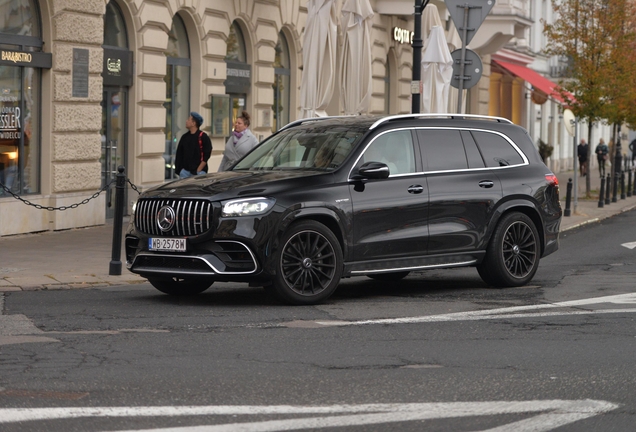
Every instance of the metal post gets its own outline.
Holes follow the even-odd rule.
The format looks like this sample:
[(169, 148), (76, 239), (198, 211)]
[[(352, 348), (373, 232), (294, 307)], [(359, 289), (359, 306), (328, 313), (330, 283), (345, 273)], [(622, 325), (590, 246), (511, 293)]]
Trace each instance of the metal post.
[(572, 190), (573, 182), (572, 184), (572, 179), (571, 177), (568, 181), (566, 191), (566, 200), (565, 209), (563, 215), (567, 217), (571, 215), (570, 203), (571, 203)]
[[(421, 70), (421, 59), (423, 43), (422, 38), (422, 12), (429, 0), (415, 0), (414, 25), (414, 33), (412, 45), (413, 53), (412, 80), (411, 85), (412, 113), (420, 113), (420, 105), (421, 97), (420, 92)], [(414, 87), (417, 84), (417, 93)]]
[(626, 199), (625, 182), (625, 172), (623, 171), (621, 171), (620, 186), (621, 184), (621, 199)]
[(622, 152), (620, 140), (618, 140), (616, 144), (614, 162), (614, 173), (613, 188), (612, 201), (613, 203), (617, 202), (618, 186), (619, 180), (621, 175), (622, 163), (622, 155), (621, 150)]
[(122, 166), (118, 166), (118, 173), (116, 176), (116, 188), (115, 207), (113, 229), (112, 256), (109, 269), (109, 275), (122, 275), (121, 248), (124, 207), (124, 199), (126, 179), (124, 172), (125, 168)]
[(628, 174), (627, 193), (627, 197), (631, 197), (632, 195), (632, 177), (633, 173), (631, 169), (628, 169)]
[(605, 205), (609, 205), (611, 201), (610, 201), (611, 181), (611, 175), (609, 174), (607, 174), (606, 184)]
[(458, 100), (457, 113), (460, 114), (462, 113), (462, 100), (464, 85), (465, 66), (466, 52), (466, 45), (468, 26), (469, 6), (466, 2), (463, 7), (464, 9), (464, 15), (461, 39), (462, 43), (460, 63), (460, 68), (458, 90)]
[(577, 165), (578, 159), (577, 154), (578, 132), (579, 131), (578, 124), (578, 118), (575, 118), (574, 127), (573, 158), (573, 162), (574, 178), (573, 183), (574, 197), (573, 210), (575, 214), (577, 213), (578, 201), (578, 169)]
[(605, 183), (605, 178), (601, 176), (600, 183), (600, 191), (599, 195), (598, 206), (599, 208), (603, 208), (604, 206)]

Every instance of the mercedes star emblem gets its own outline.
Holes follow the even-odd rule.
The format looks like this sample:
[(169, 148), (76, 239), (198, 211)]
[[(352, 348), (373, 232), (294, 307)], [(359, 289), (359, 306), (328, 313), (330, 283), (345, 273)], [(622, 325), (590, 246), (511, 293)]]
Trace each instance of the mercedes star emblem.
[(157, 213), (156, 218), (157, 223), (159, 228), (164, 232), (171, 230), (174, 226), (176, 217), (174, 209), (167, 205), (160, 208)]

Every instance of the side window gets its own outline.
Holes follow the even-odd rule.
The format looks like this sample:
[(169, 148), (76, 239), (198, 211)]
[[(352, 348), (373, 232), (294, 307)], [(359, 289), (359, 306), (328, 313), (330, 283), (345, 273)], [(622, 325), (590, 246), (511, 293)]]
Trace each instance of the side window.
[(389, 166), (390, 175), (411, 173), (415, 172), (415, 159), (411, 131), (409, 130), (400, 130), (386, 133), (375, 138), (373, 142), (366, 149), (361, 160), (362, 163), (373, 161), (378, 162), (383, 162)]
[(426, 169), (428, 171), (440, 171), (468, 169), (468, 163), (463, 143), (459, 131), (454, 130), (421, 129), (417, 131)]
[(522, 164), (524, 162), (522, 157), (508, 141), (498, 134), (487, 132), (475, 131), (471, 131), (472, 134), (482, 155), (487, 167), (497, 167)]
[(485, 166), (483, 159), (480, 152), (476, 145), (472, 136), (469, 131), (464, 130), (460, 132), (467, 158), (468, 162), (469, 168), (484, 168)]

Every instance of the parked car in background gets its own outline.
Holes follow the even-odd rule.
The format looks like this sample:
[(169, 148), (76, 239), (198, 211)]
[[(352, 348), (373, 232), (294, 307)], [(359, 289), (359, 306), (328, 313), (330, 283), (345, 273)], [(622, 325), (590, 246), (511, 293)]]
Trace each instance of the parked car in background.
[(522, 286), (534, 277), (541, 258), (557, 251), (561, 213), (557, 178), (544, 164), (526, 131), (503, 118), (467, 115), (417, 114), (382, 117), (368, 116), (315, 118), (295, 121), (268, 138), (227, 171), (170, 182), (144, 192), (140, 196), (125, 239), (127, 268), (149, 280), (159, 291), (174, 295), (188, 295), (205, 291), (214, 281), (232, 281), (261, 285), (284, 302), (295, 304), (314, 304), (324, 301), (335, 291), (341, 278), (362, 275), (384, 280), (399, 280), (413, 271), (474, 265), (485, 283), (497, 287)]

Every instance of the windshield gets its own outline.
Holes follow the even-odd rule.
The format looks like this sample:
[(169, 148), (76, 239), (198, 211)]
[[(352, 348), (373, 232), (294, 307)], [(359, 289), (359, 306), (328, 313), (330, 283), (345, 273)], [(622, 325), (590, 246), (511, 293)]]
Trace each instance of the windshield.
[(356, 131), (340, 126), (300, 127), (284, 130), (265, 141), (238, 163), (232, 170), (319, 170), (330, 171), (336, 169), (343, 163), (362, 135), (362, 131)]

